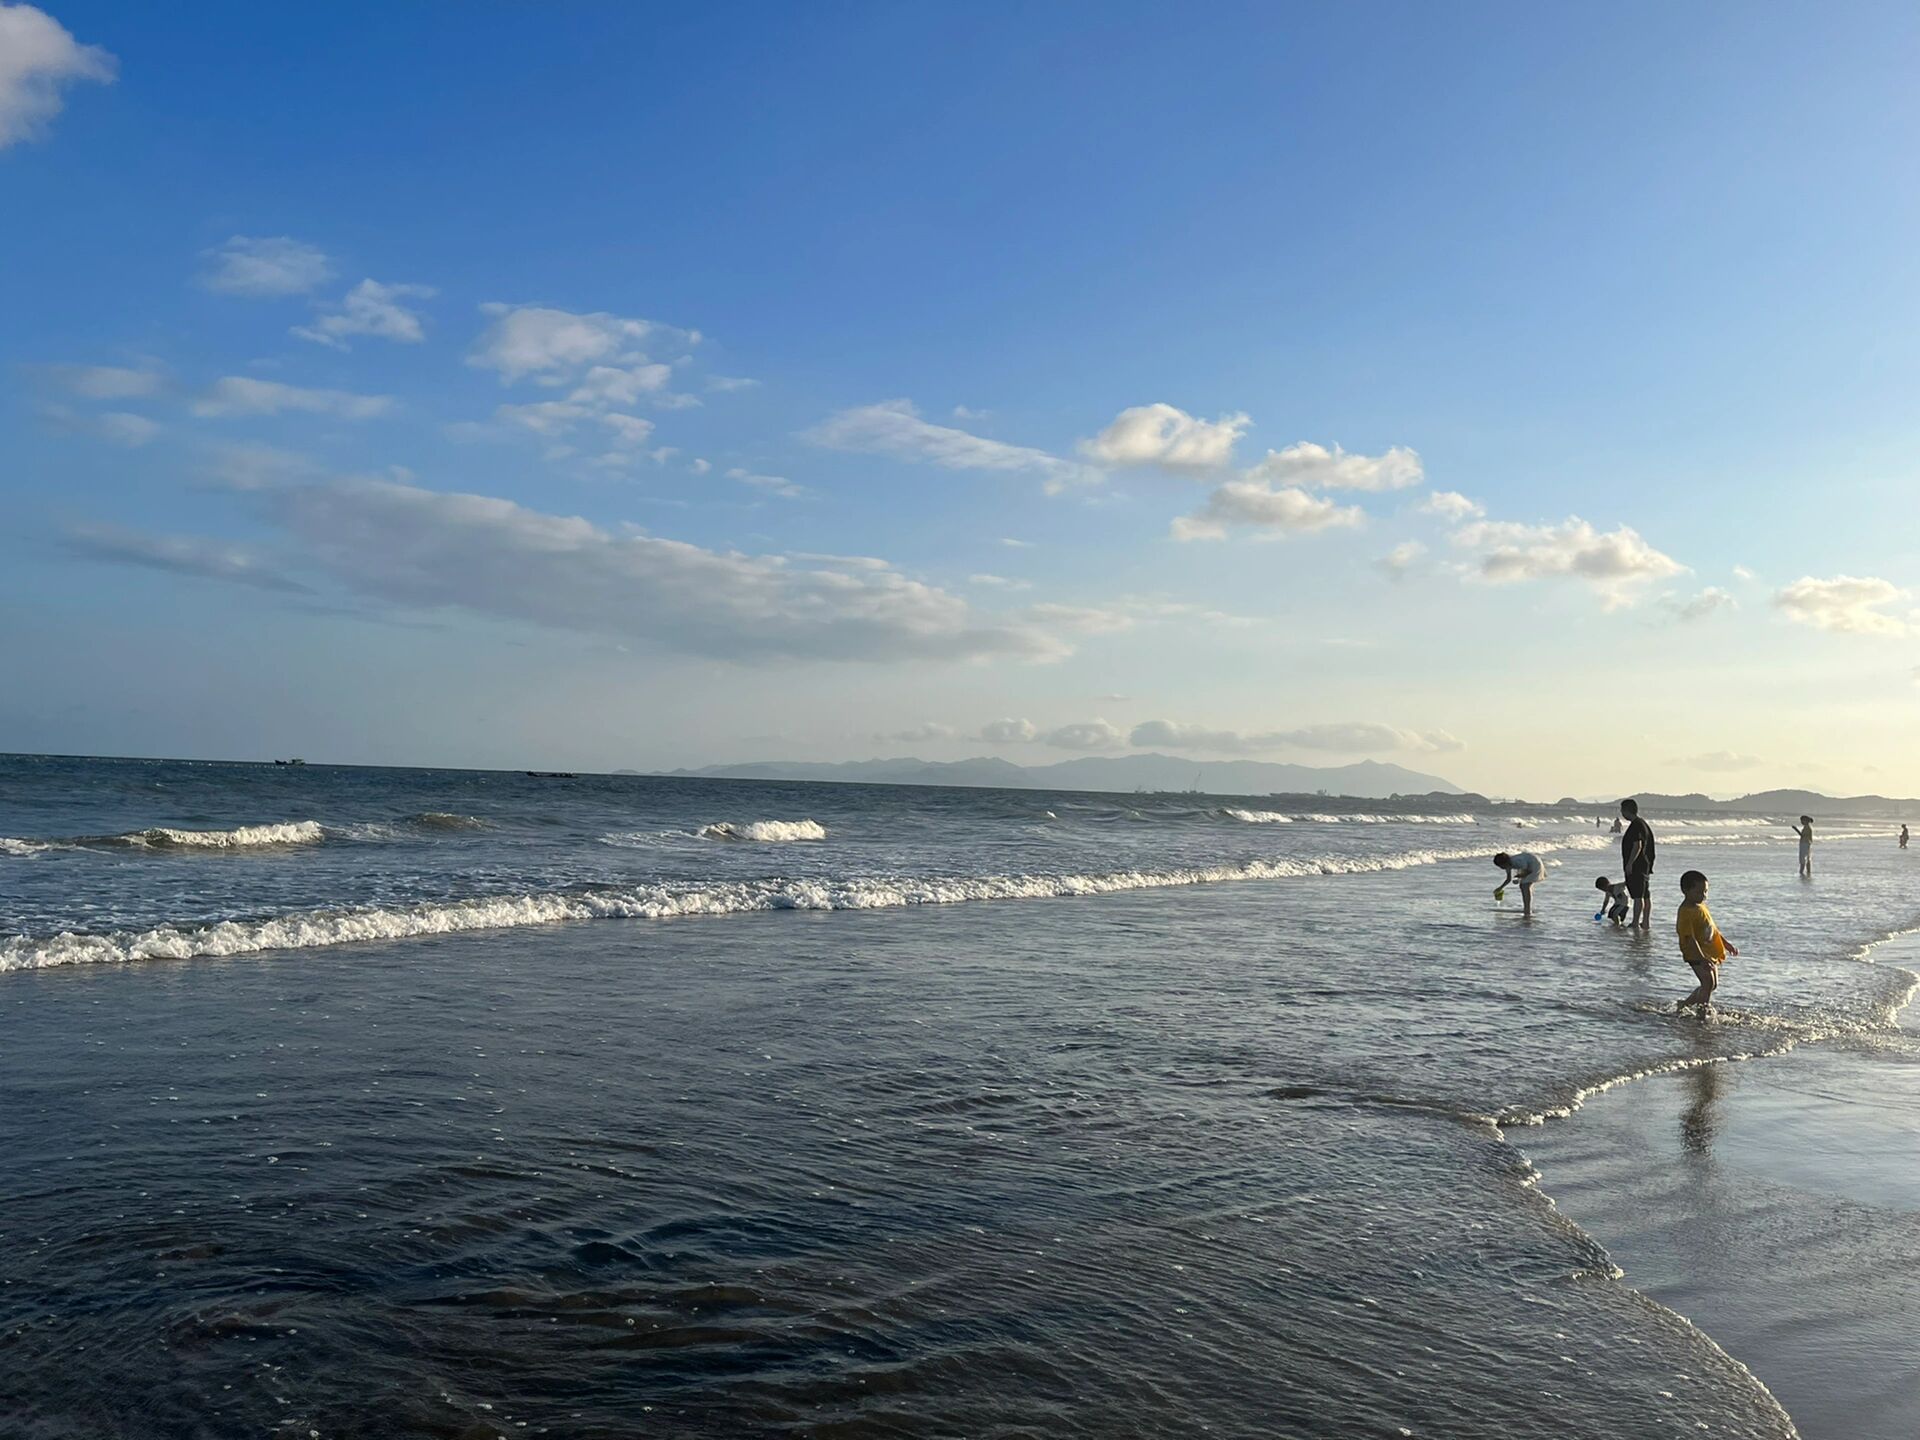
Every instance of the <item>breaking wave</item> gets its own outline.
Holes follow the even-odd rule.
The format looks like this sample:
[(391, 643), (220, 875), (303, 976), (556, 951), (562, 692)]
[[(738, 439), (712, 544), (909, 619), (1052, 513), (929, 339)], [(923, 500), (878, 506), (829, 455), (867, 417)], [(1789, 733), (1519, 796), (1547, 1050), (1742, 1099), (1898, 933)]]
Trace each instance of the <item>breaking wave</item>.
[(94, 839), (91, 843), (119, 844), (140, 847), (194, 849), (231, 849), (310, 844), (322, 841), (326, 835), (324, 827), (314, 820), (244, 826), (223, 830), (197, 830), (157, 827)]
[(699, 833), (702, 837), (731, 841), (751, 841), (769, 843), (824, 840), (827, 834), (825, 828), (810, 818), (795, 821), (761, 820), (739, 824), (721, 822), (704, 826)]
[(1201, 868), (1122, 871), (1096, 874), (876, 877), (812, 880), (782, 877), (737, 882), (675, 882), (630, 886), (596, 886), (518, 895), (507, 894), (407, 906), (311, 910), (268, 919), (163, 925), (142, 931), (78, 932), (0, 939), (0, 972), (89, 963), (224, 956), (467, 931), (611, 919), (661, 919), (780, 910), (855, 910), (986, 901), (1082, 897), (1153, 888), (1378, 872), (1483, 856), (1482, 849), (1424, 850), (1382, 856), (1261, 860)]

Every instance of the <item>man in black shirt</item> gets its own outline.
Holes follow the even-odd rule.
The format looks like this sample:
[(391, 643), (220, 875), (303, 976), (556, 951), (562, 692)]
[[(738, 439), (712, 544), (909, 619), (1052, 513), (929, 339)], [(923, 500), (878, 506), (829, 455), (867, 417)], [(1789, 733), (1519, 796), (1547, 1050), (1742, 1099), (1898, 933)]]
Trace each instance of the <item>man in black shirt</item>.
[(1647, 822), (1639, 817), (1637, 801), (1631, 798), (1620, 801), (1620, 813), (1629, 822), (1622, 838), (1622, 857), (1626, 884), (1634, 905), (1632, 925), (1649, 930), (1651, 917), (1650, 880), (1655, 861), (1656, 849), (1653, 833)]

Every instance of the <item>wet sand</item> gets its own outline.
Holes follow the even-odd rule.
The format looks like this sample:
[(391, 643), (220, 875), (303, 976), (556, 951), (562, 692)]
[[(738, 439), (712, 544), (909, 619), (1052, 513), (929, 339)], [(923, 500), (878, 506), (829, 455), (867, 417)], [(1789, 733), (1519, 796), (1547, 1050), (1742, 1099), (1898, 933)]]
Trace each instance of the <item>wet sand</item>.
[[(1903, 1030), (1799, 1049), (1785, 1055), (1655, 1076), (1596, 1097), (1567, 1120), (1511, 1136), (1542, 1172), (1542, 1187), (1566, 1216), (1595, 1237), (1625, 1272), (1625, 1282), (1688, 1318), (1755, 1373), (1784, 1405), (1807, 1440), (1909, 1440), (1920, 1428), (1920, 1036), (1908, 1015)], [(1912, 966), (1916, 948), (1907, 937), (1881, 958)]]

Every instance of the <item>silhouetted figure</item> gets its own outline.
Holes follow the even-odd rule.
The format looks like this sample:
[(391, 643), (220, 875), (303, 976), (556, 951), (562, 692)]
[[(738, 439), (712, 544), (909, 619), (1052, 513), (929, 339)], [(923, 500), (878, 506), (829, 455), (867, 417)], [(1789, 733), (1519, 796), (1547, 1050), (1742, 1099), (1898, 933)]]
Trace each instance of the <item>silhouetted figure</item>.
[(1799, 839), (1799, 874), (1804, 878), (1811, 878), (1811, 851), (1814, 837), (1813, 824), (1810, 816), (1803, 815), (1800, 819), (1800, 826), (1793, 827)]
[(1626, 885), (1634, 903), (1632, 925), (1650, 930), (1651, 918), (1650, 883), (1656, 857), (1656, 845), (1650, 825), (1639, 816), (1639, 808), (1636, 800), (1630, 798), (1620, 801), (1620, 814), (1627, 822), (1622, 838), (1622, 856)]

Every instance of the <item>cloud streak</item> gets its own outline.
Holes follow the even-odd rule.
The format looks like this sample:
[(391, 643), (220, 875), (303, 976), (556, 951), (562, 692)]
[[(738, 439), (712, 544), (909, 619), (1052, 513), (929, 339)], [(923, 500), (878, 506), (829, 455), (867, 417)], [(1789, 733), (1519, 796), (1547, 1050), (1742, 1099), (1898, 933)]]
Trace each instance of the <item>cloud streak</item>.
[[(395, 480), (337, 479), (317, 483), (269, 481), (251, 494), (303, 569), (322, 572), (361, 597), (413, 608), (457, 611), (578, 633), (607, 635), (713, 660), (954, 661), (1000, 658), (1051, 661), (1071, 652), (1057, 630), (1023, 619), (978, 614), (960, 597), (903, 575), (882, 563), (792, 564), (787, 558), (711, 550), (628, 527), (610, 530), (580, 518), (542, 513), (496, 497), (432, 491)], [(68, 542), (91, 557), (277, 589), (303, 588), (241, 550), (214, 542), (80, 531)]]
[(270, 299), (308, 293), (332, 277), (332, 265), (322, 250), (289, 237), (250, 237), (237, 235), (207, 253), (213, 264), (199, 279), (204, 289), (245, 298)]
[(840, 451), (877, 454), (953, 470), (1027, 473), (1039, 475), (1050, 494), (1071, 485), (1098, 481), (1099, 472), (1038, 449), (1009, 444), (925, 420), (910, 401), (900, 399), (843, 410), (801, 434), (802, 439), (819, 446)]
[(394, 405), (390, 396), (361, 395), (330, 389), (311, 389), (246, 377), (229, 376), (218, 380), (190, 406), (193, 415), (203, 418), (225, 418), (301, 412), (358, 421), (388, 413)]

